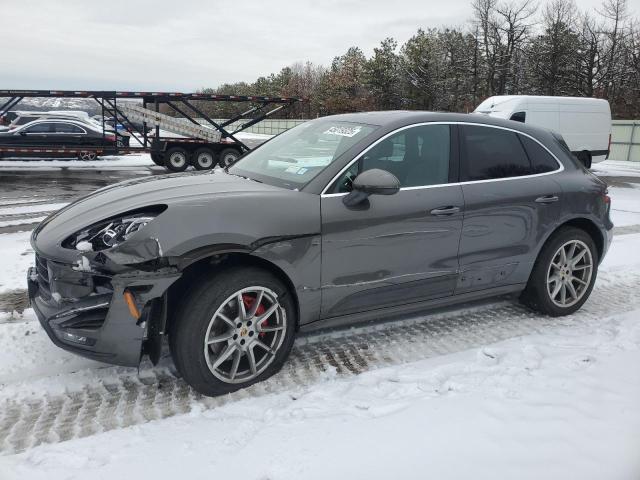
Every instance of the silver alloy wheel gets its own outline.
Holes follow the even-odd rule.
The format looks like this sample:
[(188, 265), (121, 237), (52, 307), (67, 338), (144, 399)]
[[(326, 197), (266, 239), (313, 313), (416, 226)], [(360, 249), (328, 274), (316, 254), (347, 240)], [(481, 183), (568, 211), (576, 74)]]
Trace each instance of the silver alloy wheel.
[(259, 375), (273, 362), (286, 334), (286, 311), (279, 303), (277, 294), (270, 289), (260, 286), (251, 286), (238, 291), (228, 297), (215, 312), (207, 329), (204, 340), (204, 354), (209, 369), (214, 376), (226, 383), (243, 383), (253, 380)]
[(173, 167), (178, 168), (182, 168), (187, 162), (187, 158), (185, 153), (181, 152), (173, 152), (169, 157), (169, 161)]
[(549, 266), (547, 276), (547, 292), (552, 302), (556, 305), (564, 308), (573, 306), (582, 299), (590, 284), (593, 271), (593, 259), (589, 247), (583, 242), (579, 240), (571, 240), (562, 245), (555, 253)]
[(196, 163), (203, 169), (209, 169), (213, 167), (214, 161), (213, 155), (209, 152), (199, 152), (196, 158)]
[(95, 152), (81, 152), (80, 155), (80, 159), (84, 161), (87, 161), (94, 160), (96, 157), (97, 156)]

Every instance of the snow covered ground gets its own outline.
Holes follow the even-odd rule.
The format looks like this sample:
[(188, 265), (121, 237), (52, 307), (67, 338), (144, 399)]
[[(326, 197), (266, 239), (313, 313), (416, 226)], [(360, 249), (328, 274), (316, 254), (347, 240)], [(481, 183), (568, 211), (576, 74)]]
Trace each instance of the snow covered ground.
[(98, 168), (115, 168), (138, 167), (153, 167), (159, 169), (163, 167), (157, 167), (152, 161), (149, 154), (131, 154), (133, 155), (111, 156), (107, 156), (91, 161), (82, 161), (75, 159), (24, 159), (20, 158), (0, 160), (0, 168), (31, 168), (46, 169), (69, 168), (75, 169)]
[[(563, 479), (570, 478), (620, 480), (640, 478), (640, 238), (640, 232), (617, 235), (601, 268), (592, 297), (578, 314), (556, 320), (537, 315), (512, 302), (504, 300), (403, 321), (302, 338), (297, 342), (289, 364), (272, 380), (226, 397), (210, 400), (194, 394), (173, 373), (171, 362), (165, 356), (157, 368), (144, 363), (140, 370), (106, 366), (64, 352), (51, 344), (29, 308), (22, 314), (0, 314), (0, 455), (0, 479), (117, 478), (205, 478), (234, 475), (258, 479), (394, 478)], [(611, 189), (614, 223), (625, 227), (640, 226), (640, 184), (624, 181), (622, 177), (640, 177), (640, 167), (607, 161), (595, 167), (598, 174), (617, 179)], [(32, 261), (27, 232), (0, 234), (0, 251), (5, 262), (0, 272), (0, 292), (23, 287), (25, 267)]]

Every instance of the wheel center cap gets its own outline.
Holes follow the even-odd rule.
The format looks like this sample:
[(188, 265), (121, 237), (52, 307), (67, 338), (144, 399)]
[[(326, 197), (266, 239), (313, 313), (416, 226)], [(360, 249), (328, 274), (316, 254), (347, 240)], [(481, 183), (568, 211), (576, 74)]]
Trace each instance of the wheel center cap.
[(242, 327), (240, 330), (240, 336), (242, 336), (243, 337), (248, 335), (248, 331), (247, 327)]

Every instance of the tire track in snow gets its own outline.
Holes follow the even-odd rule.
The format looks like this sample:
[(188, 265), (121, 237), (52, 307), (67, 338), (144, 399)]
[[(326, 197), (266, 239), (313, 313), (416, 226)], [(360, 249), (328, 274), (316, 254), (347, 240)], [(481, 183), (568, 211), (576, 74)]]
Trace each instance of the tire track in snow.
[(551, 318), (539, 315), (516, 303), (504, 302), (463, 310), (456, 310), (420, 317), (306, 336), (297, 340), (289, 360), (279, 374), (264, 382), (226, 396), (211, 398), (200, 396), (174, 374), (171, 366), (150, 367), (108, 378), (91, 380), (80, 390), (62, 394), (37, 393), (27, 399), (5, 399), (0, 402), (0, 454), (21, 452), (43, 443), (55, 443), (189, 412), (193, 409), (213, 408), (248, 397), (296, 390), (320, 381), (327, 370), (334, 369), (341, 376), (356, 375), (368, 370), (462, 351), (520, 336), (541, 333), (560, 328), (597, 328), (602, 318), (632, 310), (640, 305), (640, 297), (635, 294), (640, 286), (640, 274), (630, 273), (622, 277), (602, 272), (591, 298), (574, 316)]

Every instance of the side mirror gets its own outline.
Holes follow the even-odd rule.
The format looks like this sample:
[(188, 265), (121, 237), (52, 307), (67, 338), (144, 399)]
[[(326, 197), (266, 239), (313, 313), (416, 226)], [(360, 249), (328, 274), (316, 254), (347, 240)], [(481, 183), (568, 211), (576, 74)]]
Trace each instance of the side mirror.
[(352, 183), (352, 191), (343, 198), (343, 203), (349, 207), (353, 207), (363, 202), (371, 195), (392, 195), (397, 193), (400, 189), (400, 182), (394, 175), (387, 171), (379, 169), (371, 169), (362, 173), (355, 178)]
[(379, 169), (372, 169), (364, 172), (357, 176), (353, 181), (352, 186), (353, 190), (364, 193), (368, 195), (392, 195), (397, 193), (400, 189), (400, 181), (391, 173), (387, 171)]

